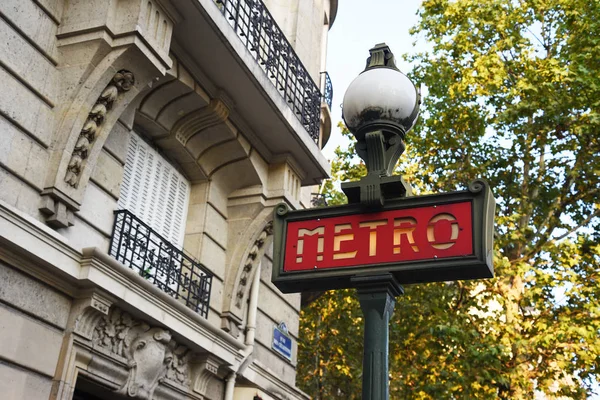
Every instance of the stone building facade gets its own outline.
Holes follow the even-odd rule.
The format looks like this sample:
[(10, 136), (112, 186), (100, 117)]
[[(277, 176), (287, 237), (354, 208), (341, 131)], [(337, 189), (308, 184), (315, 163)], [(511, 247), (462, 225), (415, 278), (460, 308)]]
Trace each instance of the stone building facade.
[(328, 176), (328, 164), (320, 150), (330, 135), (331, 86), (324, 68), (328, 32), (337, 12), (336, 0), (54, 0), (0, 0), (0, 243), (0, 398), (5, 399), (265, 399), (308, 399), (295, 383), (300, 295), (284, 295), (270, 283), (272, 252), (272, 209), (281, 201), (293, 208), (310, 207), (315, 185)]

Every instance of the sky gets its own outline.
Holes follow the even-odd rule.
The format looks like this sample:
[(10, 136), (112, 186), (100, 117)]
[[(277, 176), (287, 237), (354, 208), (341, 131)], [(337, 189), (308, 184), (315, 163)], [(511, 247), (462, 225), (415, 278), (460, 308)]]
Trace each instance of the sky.
[(413, 46), (414, 39), (409, 34), (409, 29), (417, 23), (416, 13), (422, 0), (340, 0), (335, 21), (329, 32), (327, 51), (327, 70), (332, 81), (333, 89), (332, 116), (332, 133), (329, 141), (324, 149), (324, 153), (328, 159), (333, 158), (333, 152), (343, 141), (337, 125), (341, 120), (341, 105), (345, 91), (354, 78), (364, 69), (369, 50), (376, 44), (384, 42), (388, 45), (396, 57), (397, 65), (404, 74), (411, 70), (411, 66), (400, 58), (402, 54), (414, 51)]

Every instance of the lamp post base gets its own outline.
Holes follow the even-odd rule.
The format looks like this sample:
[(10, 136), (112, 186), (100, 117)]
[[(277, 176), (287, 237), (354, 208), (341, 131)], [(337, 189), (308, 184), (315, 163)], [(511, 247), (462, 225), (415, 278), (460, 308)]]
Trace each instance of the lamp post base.
[(403, 289), (390, 273), (377, 275), (359, 276), (352, 277), (351, 281), (358, 291), (359, 300), (365, 319), (364, 342), (362, 400), (389, 400), (388, 360), (389, 356), (389, 322), (395, 306), (395, 298), (403, 293)]

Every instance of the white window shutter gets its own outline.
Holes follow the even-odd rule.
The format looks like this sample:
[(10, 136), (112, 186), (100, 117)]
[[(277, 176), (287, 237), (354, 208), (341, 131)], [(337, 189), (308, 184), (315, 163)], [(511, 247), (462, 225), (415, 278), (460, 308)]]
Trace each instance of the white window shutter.
[(163, 157), (133, 132), (132, 133), (128, 149), (118, 205), (119, 209), (127, 209), (176, 246), (181, 247), (184, 237), (190, 189), (190, 182), (180, 173)]

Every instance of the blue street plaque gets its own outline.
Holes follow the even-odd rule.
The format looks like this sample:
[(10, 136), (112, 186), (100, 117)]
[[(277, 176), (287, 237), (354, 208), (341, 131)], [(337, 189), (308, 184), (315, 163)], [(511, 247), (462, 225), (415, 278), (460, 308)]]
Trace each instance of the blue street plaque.
[(273, 339), (272, 348), (281, 355), (290, 361), (292, 360), (292, 341), (291, 337), (289, 337), (285, 323), (282, 322), (279, 326), (274, 327), (273, 334)]

